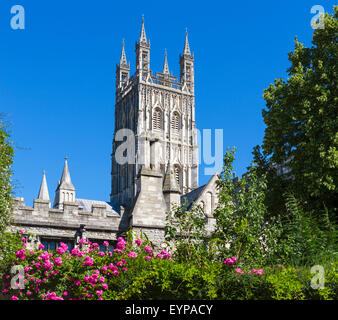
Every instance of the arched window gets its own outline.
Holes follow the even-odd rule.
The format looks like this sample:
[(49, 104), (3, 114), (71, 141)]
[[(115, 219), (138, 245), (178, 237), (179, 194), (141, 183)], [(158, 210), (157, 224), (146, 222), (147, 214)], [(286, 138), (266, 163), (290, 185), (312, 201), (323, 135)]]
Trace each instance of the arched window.
[(162, 115), (162, 111), (158, 108), (156, 108), (153, 113), (153, 129), (157, 130), (161, 130), (162, 128), (162, 122), (163, 124)]
[(212, 196), (211, 192), (207, 192), (206, 195), (206, 212), (207, 214), (211, 214), (212, 212)]
[(177, 112), (173, 112), (175, 113), (172, 115), (171, 123), (171, 127), (174, 132), (178, 132), (180, 128), (180, 117), (178, 113)]
[(181, 171), (179, 166), (177, 165), (175, 165), (174, 168), (174, 173), (176, 181), (179, 187), (181, 188)]

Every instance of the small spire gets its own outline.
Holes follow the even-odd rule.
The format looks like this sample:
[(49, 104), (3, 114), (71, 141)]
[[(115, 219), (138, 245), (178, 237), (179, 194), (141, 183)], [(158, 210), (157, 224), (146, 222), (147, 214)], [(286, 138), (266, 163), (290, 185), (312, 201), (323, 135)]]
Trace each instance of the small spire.
[(144, 25), (144, 17), (142, 14), (142, 23), (141, 32), (139, 40), (139, 44), (140, 43), (142, 42), (147, 43), (146, 35)]
[(61, 188), (73, 190), (75, 190), (75, 189), (71, 181), (70, 175), (68, 167), (68, 158), (66, 155), (65, 160), (64, 167), (61, 180), (59, 186)]
[(165, 57), (163, 69), (162, 73), (165, 74), (170, 74), (168, 65), (167, 56), (167, 52), (165, 48)]
[(188, 32), (186, 28), (185, 39), (185, 41), (183, 53), (185, 55), (191, 55), (189, 44), (188, 39)]
[(172, 192), (181, 193), (180, 188), (176, 180), (173, 168), (169, 159), (167, 167), (167, 170), (165, 174), (163, 185), (163, 192)]
[(124, 38), (122, 44), (122, 49), (120, 61), (120, 66), (123, 66), (121, 65), (125, 66), (127, 65), (127, 61), (125, 51), (125, 45)]
[(39, 192), (38, 199), (43, 200), (50, 200), (49, 197), (48, 189), (47, 184), (45, 173), (45, 169), (43, 172), (43, 176)]

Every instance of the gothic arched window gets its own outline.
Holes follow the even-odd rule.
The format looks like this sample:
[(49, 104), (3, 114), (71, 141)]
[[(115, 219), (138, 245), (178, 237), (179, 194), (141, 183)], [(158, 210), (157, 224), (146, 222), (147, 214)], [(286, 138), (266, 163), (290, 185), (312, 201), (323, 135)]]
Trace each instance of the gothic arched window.
[(174, 112), (172, 116), (171, 123), (171, 127), (174, 132), (178, 132), (180, 128), (180, 117), (178, 113), (179, 112)]
[(181, 188), (181, 171), (179, 166), (177, 165), (175, 165), (174, 168), (174, 175), (177, 183), (180, 188)]
[(212, 197), (213, 199), (211, 192), (207, 192), (206, 195), (206, 212), (207, 214), (211, 214), (212, 212), (213, 203), (212, 202)]
[(161, 130), (162, 128), (162, 122), (163, 124), (162, 115), (162, 111), (158, 108), (157, 107), (154, 111), (153, 116), (153, 129), (157, 130)]

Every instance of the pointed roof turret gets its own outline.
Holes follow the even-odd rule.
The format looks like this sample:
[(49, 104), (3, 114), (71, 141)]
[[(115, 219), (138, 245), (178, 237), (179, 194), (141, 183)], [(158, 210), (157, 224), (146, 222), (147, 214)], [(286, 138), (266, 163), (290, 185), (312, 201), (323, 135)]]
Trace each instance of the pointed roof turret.
[(43, 200), (50, 200), (49, 197), (48, 189), (46, 180), (45, 171), (43, 171), (43, 176), (39, 192), (38, 199)]
[(123, 38), (122, 47), (120, 62), (120, 66), (127, 66), (127, 61), (125, 51), (125, 43)]
[(142, 15), (142, 24), (140, 37), (139, 39), (139, 43), (147, 43), (146, 33), (145, 32), (144, 22), (144, 18)]
[(167, 167), (167, 170), (165, 174), (163, 185), (163, 192), (172, 192), (181, 193), (180, 188), (177, 182), (175, 177), (173, 168), (169, 159)]
[(59, 185), (58, 188), (66, 189), (71, 190), (75, 190), (75, 189), (71, 181), (70, 175), (68, 167), (67, 155), (65, 158), (65, 160), (64, 167), (61, 180)]
[(188, 32), (186, 28), (185, 39), (185, 41), (183, 53), (184, 55), (188, 55), (191, 56), (191, 55), (188, 39)]
[(162, 73), (165, 74), (170, 74), (168, 65), (167, 56), (167, 52), (165, 49), (165, 57), (163, 69)]

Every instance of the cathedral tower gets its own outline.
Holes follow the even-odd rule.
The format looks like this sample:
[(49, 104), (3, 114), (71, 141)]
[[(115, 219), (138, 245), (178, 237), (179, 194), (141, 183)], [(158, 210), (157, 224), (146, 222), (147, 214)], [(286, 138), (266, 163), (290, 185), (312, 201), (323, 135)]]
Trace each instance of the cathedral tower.
[[(198, 151), (195, 118), (194, 73), (194, 58), (190, 50), (187, 31), (185, 38), (183, 53), (179, 56), (180, 72), (180, 80), (169, 72), (168, 55), (165, 50), (163, 72), (152, 72), (150, 66), (150, 41), (146, 36), (144, 20), (142, 17), (141, 32), (135, 49), (136, 53), (136, 59), (135, 74), (129, 77), (130, 67), (127, 63), (123, 41), (120, 63), (116, 68), (115, 123), (112, 158), (111, 203), (129, 208), (133, 205), (135, 198), (140, 191), (137, 177), (142, 169), (154, 169), (162, 175), (162, 188), (169, 183), (164, 179), (168, 172), (175, 178), (177, 186), (174, 191), (182, 196), (198, 187)], [(121, 138), (121, 129), (127, 129), (134, 134), (129, 144), (130, 148), (124, 152), (133, 152), (128, 162), (122, 162), (116, 157), (127, 138)]]

